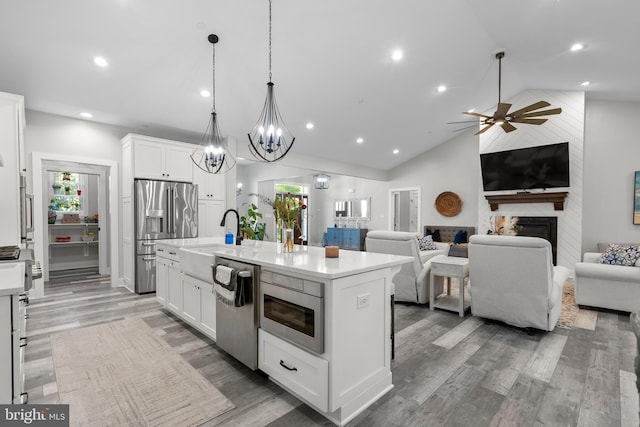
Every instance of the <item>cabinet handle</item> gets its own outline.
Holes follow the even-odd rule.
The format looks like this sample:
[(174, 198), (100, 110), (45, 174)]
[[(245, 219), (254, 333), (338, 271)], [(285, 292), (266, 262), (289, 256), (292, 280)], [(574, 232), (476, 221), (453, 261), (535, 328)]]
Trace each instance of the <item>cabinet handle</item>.
[(27, 338), (28, 337), (21, 337), (20, 340), (20, 345), (21, 349), (22, 347), (26, 347), (28, 345)]
[(143, 257), (143, 261), (155, 261), (156, 259), (156, 257)]
[(24, 316), (25, 320), (28, 320), (29, 319), (29, 315), (27, 312)]
[(297, 371), (297, 368), (293, 367), (293, 368), (286, 365), (284, 361), (282, 360), (280, 360), (279, 364), (284, 368), (290, 371)]
[(155, 251), (160, 252), (164, 252), (164, 249), (159, 248)]
[(169, 254), (171, 255), (175, 255), (178, 253), (170, 251)]
[(19, 297), (19, 302), (24, 302), (25, 305), (28, 305), (29, 303), (29, 299), (27, 295), (25, 294), (20, 294)]
[(143, 241), (142, 246), (155, 246), (156, 244), (157, 243), (152, 243), (144, 242)]

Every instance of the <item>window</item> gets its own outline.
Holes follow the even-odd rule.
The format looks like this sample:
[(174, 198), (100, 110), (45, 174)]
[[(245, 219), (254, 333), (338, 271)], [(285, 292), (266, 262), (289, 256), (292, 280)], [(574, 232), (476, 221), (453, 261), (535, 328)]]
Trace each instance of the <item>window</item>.
[(51, 196), (48, 209), (55, 212), (70, 212), (77, 213), (82, 210), (82, 197), (80, 187), (81, 181), (80, 174), (67, 172), (61, 172), (50, 172), (49, 176), (51, 184)]

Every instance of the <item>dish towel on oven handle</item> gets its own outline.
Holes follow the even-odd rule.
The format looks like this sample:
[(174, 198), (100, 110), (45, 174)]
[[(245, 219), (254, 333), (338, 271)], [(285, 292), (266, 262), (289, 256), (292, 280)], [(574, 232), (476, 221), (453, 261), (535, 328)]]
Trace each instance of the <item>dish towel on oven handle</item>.
[(229, 307), (240, 307), (244, 305), (244, 296), (243, 281), (238, 279), (238, 270), (222, 265), (213, 265), (213, 272), (214, 290), (218, 301)]

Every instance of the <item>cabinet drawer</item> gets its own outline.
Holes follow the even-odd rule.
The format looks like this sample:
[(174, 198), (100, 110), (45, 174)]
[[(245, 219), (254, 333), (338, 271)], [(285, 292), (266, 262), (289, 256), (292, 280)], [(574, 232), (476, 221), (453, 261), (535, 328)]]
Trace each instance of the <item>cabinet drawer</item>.
[(295, 395), (322, 411), (327, 413), (328, 407), (328, 361), (306, 352), (264, 331), (259, 328), (259, 369), (266, 373), (275, 381)]
[(173, 261), (179, 261), (178, 249), (172, 246), (169, 246), (158, 244), (156, 248), (156, 256), (159, 257), (163, 257), (169, 259)]

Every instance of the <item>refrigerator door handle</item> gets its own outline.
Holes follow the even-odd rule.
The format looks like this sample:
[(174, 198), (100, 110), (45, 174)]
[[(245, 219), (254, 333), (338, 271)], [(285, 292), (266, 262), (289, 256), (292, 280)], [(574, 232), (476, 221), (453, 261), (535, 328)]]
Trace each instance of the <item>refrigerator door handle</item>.
[(172, 224), (171, 226), (172, 220), (171, 199), (171, 192), (170, 188), (167, 188), (166, 191), (166, 216), (165, 216), (167, 228), (166, 228), (168, 235), (169, 233), (169, 238), (173, 238), (172, 231)]

